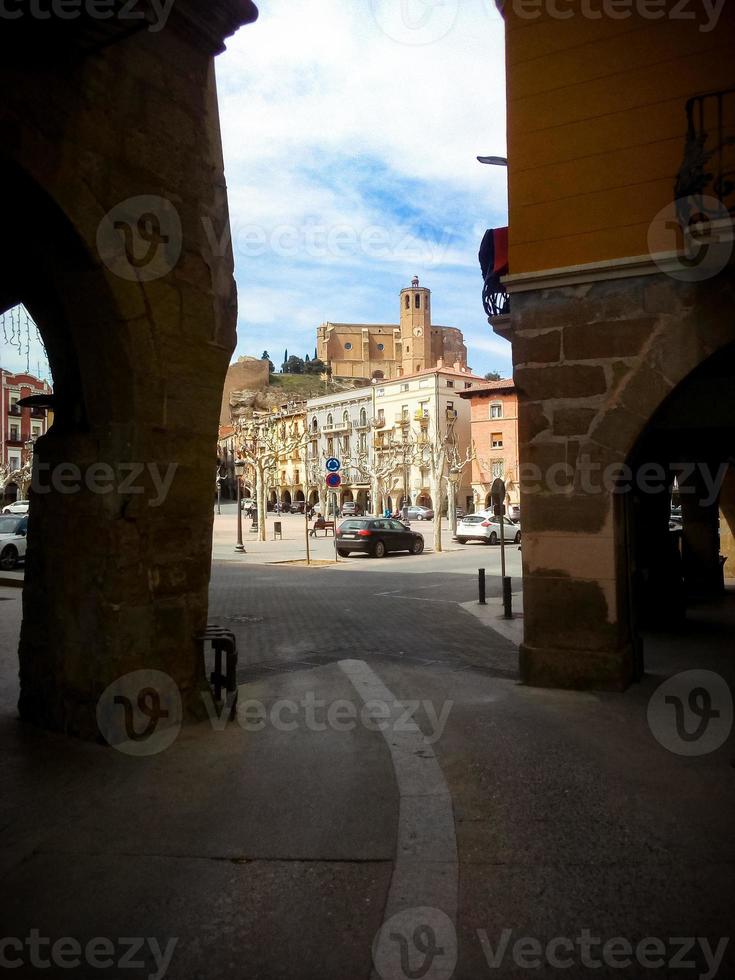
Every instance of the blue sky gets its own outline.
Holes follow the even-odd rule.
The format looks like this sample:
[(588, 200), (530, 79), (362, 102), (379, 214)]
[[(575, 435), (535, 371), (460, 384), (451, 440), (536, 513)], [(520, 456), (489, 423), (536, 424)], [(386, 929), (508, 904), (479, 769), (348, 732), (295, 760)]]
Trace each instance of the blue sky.
[(463, 329), (474, 370), (510, 372), (510, 346), (492, 333), (483, 312), (477, 251), (484, 229), (507, 222), (505, 170), (477, 164), (476, 155), (505, 153), (503, 25), (492, 0), (262, 0), (258, 22), (239, 31), (216, 64), (239, 298), (238, 352), (258, 355), (267, 348), (277, 364), (287, 346), (289, 353), (313, 353), (316, 328), (322, 321), (398, 322), (398, 293), (416, 274), (432, 291), (434, 322)]
[[(259, 21), (238, 31), (215, 62), (239, 299), (238, 355), (268, 351), (278, 365), (284, 353), (313, 354), (317, 326), (323, 321), (398, 322), (398, 292), (416, 275), (432, 290), (433, 322), (463, 329), (472, 368), (481, 373), (494, 369), (510, 374), (510, 345), (493, 334), (483, 312), (477, 250), (485, 228), (507, 223), (506, 171), (478, 164), (476, 154), (505, 154), (503, 25), (493, 0), (259, 0)], [(25, 369), (26, 359), (0, 336), (0, 364), (12, 370)], [(43, 356), (35, 343), (31, 351), (31, 371)]]

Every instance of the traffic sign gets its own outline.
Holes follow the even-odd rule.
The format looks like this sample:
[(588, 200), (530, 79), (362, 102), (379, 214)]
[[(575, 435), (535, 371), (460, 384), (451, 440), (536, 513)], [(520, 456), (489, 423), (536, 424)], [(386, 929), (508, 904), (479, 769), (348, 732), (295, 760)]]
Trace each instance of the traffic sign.
[(341, 463), (339, 459), (335, 457), (331, 457), (326, 460), (325, 466), (328, 472), (335, 473), (341, 469)]
[(493, 482), (491, 488), (491, 500), (494, 505), (502, 505), (504, 502), (506, 494), (506, 489), (504, 481), (500, 478), (496, 478)]
[(334, 489), (338, 488), (341, 484), (342, 480), (340, 475), (337, 473), (331, 472), (326, 475), (326, 484), (328, 488)]

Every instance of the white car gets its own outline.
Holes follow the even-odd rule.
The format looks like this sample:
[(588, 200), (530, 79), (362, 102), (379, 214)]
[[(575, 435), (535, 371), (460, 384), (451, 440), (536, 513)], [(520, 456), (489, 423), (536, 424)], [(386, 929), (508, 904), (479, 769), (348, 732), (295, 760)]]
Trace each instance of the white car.
[[(497, 544), (500, 540), (501, 529), (500, 524), (501, 518), (484, 513), (468, 514), (458, 522), (456, 536), (458, 542), (462, 544), (472, 540), (479, 540), (486, 544)], [(521, 543), (521, 531), (519, 526), (506, 517), (503, 517), (504, 527), (504, 538), (507, 543)]]
[(27, 515), (29, 511), (29, 500), (20, 500), (5, 506), (2, 511), (3, 514)]
[(7, 571), (16, 567), (18, 560), (25, 557), (26, 549), (28, 517), (20, 515), (3, 513), (0, 517), (0, 570)]

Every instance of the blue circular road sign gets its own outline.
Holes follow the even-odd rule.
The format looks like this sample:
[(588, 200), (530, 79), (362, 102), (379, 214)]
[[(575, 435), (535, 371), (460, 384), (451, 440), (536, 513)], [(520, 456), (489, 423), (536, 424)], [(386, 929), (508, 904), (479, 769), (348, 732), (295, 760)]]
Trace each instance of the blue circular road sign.
[(339, 459), (335, 457), (331, 457), (326, 460), (325, 466), (328, 472), (333, 473), (337, 472), (341, 467), (341, 463)]

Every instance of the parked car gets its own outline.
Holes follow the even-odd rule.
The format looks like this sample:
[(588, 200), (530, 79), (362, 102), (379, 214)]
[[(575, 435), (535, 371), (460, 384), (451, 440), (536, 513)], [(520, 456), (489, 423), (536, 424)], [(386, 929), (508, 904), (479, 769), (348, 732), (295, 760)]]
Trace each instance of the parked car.
[(434, 516), (434, 511), (430, 508), (415, 505), (407, 508), (407, 516), (408, 520), (433, 520)]
[(0, 569), (7, 571), (13, 569), (21, 558), (25, 558), (28, 521), (28, 517), (20, 515), (3, 513), (0, 517)]
[(19, 500), (3, 507), (2, 512), (4, 514), (27, 515), (29, 511), (29, 500)]
[(521, 514), (520, 513), (520, 504), (510, 504), (507, 508), (507, 516), (515, 523), (519, 523)]
[(306, 506), (305, 501), (296, 501), (291, 504), (290, 509), (291, 514), (303, 514)]
[(381, 558), (391, 552), (406, 551), (418, 556), (424, 551), (424, 540), (421, 534), (412, 530), (396, 519), (364, 517), (345, 520), (337, 529), (336, 544), (338, 554), (343, 557), (347, 557), (354, 552), (366, 553), (375, 558)]
[(362, 512), (357, 503), (353, 501), (344, 502), (340, 511), (340, 517), (362, 516)]
[[(458, 522), (456, 538), (459, 543), (463, 544), (471, 540), (478, 540), (484, 543), (493, 545), (498, 543), (500, 539), (500, 523), (501, 519), (487, 514), (480, 513), (467, 516)], [(509, 543), (521, 543), (521, 532), (520, 527), (508, 518), (504, 516), (504, 538)]]

